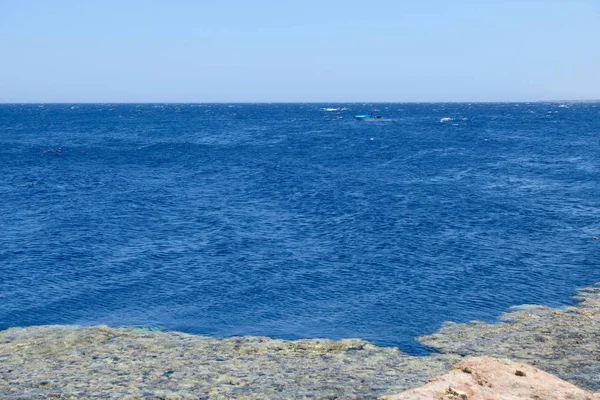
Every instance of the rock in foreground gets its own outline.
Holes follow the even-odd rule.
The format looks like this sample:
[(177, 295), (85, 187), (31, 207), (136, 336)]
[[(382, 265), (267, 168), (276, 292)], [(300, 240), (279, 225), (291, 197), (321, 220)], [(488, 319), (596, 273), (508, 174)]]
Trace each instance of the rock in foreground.
[(526, 364), (486, 357), (470, 357), (455, 365), (450, 372), (433, 380), (421, 387), (407, 391), (397, 395), (381, 397), (382, 400), (456, 400), (460, 399), (471, 400), (519, 400), (528, 399), (561, 400), (565, 399), (576, 400), (600, 400), (600, 394), (585, 391), (550, 374)]
[(557, 309), (543, 306), (519, 306), (500, 317), (501, 323), (489, 324), (476, 322), (465, 324), (448, 323), (435, 334), (419, 338), (422, 343), (442, 353), (464, 356), (488, 356), (519, 361), (529, 364), (553, 374), (582, 388), (600, 392), (600, 283), (595, 286), (580, 290), (576, 298), (576, 305)]
[(420, 385), (445, 371), (459, 359), (455, 356), (411, 357), (393, 348), (381, 348), (360, 340), (306, 340), (288, 341), (257, 337), (239, 337), (219, 340), (180, 333), (104, 327), (42, 326), (0, 330), (0, 399), (39, 399), (58, 398), (66, 400), (93, 399), (145, 400), (208, 399), (214, 400), (303, 399), (319, 400), (328, 399), (374, 399), (384, 394), (397, 392)]

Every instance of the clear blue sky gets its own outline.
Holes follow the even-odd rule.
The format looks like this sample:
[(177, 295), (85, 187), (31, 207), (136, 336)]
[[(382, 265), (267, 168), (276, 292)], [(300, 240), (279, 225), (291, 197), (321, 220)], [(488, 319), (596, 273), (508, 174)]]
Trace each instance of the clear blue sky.
[(194, 0), (0, 0), (0, 102), (271, 102), (292, 101), (520, 101), (600, 98), (600, 0), (384, 0), (378, 1)]

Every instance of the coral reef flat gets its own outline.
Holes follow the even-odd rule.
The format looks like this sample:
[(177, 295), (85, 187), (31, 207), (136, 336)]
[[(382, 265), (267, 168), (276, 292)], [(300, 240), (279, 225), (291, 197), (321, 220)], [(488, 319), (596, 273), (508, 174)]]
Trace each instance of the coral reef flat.
[(503, 323), (491, 324), (475, 322), (464, 324), (446, 323), (444, 327), (432, 335), (419, 338), (422, 343), (444, 353), (466, 356), (485, 355), (522, 361), (544, 370), (585, 389), (600, 391), (600, 285), (580, 290), (575, 298), (579, 302), (575, 305), (558, 309), (533, 305), (516, 307), (499, 318)]
[(474, 322), (467, 324), (448, 323), (435, 334), (419, 338), (423, 343), (440, 352), (423, 357), (408, 356), (394, 348), (378, 347), (358, 339), (333, 340), (317, 339), (290, 341), (256, 337), (240, 337), (216, 339), (179, 333), (126, 328), (66, 326), (38, 326), (23, 328), (11, 328), (0, 332), (0, 399), (83, 398), (100, 399), (372, 399), (414, 388), (447, 371), (451, 365), (470, 355), (486, 355), (526, 362), (587, 390), (600, 390), (600, 285), (579, 291), (576, 305), (556, 309), (539, 306), (521, 306), (503, 315), (497, 324)]
[(393, 348), (381, 348), (359, 340), (309, 340), (287, 341), (256, 337), (240, 337), (219, 340), (173, 332), (162, 332), (104, 327), (40, 326), (25, 328), (13, 328), (0, 332), (0, 398), (46, 398), (167, 399), (263, 399), (267, 398), (280, 399), (343, 399), (374, 398), (381, 394), (397, 392), (421, 384), (445, 371), (456, 356), (410, 357)]

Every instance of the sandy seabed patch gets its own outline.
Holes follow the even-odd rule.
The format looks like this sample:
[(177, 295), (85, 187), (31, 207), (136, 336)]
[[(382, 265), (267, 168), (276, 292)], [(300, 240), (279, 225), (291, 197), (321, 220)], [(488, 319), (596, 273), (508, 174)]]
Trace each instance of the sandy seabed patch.
[(436, 334), (420, 338), (422, 342), (440, 352), (426, 357), (411, 357), (393, 348), (382, 348), (357, 339), (334, 341), (320, 339), (288, 341), (257, 337), (215, 339), (181, 333), (107, 327), (41, 326), (8, 329), (0, 332), (0, 399), (352, 399), (371, 399), (416, 387), (445, 372), (464, 356), (486, 355), (523, 361), (554, 374), (585, 389), (600, 390), (600, 285), (579, 291), (577, 305), (558, 309), (538, 306), (521, 306), (502, 316), (499, 324), (473, 322), (468, 324), (447, 324)]

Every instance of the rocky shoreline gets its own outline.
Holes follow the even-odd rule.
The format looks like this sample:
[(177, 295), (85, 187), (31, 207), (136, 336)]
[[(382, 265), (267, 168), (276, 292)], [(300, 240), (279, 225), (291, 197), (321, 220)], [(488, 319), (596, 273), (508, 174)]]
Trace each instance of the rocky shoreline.
[(529, 365), (504, 359), (483, 356), (481, 357), (468, 357), (456, 365), (446, 374), (430, 381), (424, 385), (393, 396), (384, 396), (379, 400), (510, 400), (600, 400), (600, 393), (595, 393), (583, 390), (555, 376)]
[(418, 338), (420, 342), (442, 353), (464, 356), (489, 356), (516, 360), (530, 364), (585, 389), (600, 391), (600, 284), (580, 290), (575, 298), (577, 302), (576, 306), (563, 307), (559, 309), (534, 305), (515, 307), (511, 311), (500, 316), (501, 323), (494, 324), (478, 323), (461, 324), (447, 323), (435, 334)]
[(465, 356), (486, 355), (524, 362), (551, 373), (586, 390), (600, 391), (600, 285), (579, 291), (576, 305), (557, 309), (539, 306), (521, 306), (503, 315), (497, 324), (478, 323), (460, 324), (448, 323), (436, 333), (418, 339), (438, 352), (426, 357), (407, 356), (394, 348), (381, 348), (360, 340), (308, 340), (288, 341), (257, 337), (239, 337), (219, 340), (180, 333), (106, 327), (46, 326), (8, 329), (0, 332), (0, 399), (286, 399), (373, 399), (416, 387), (447, 371)]

